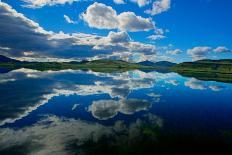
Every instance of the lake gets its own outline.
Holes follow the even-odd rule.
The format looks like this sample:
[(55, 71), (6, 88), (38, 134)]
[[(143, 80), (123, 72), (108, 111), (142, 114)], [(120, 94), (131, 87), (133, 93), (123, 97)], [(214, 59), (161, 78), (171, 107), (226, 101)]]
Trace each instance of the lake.
[(89, 71), (76, 71), (72, 70), (56, 71), (46, 71), (42, 72), (28, 69), (17, 69), (19, 70), (5, 71), (0, 74), (0, 154), (118, 154), (132, 154), (155, 153), (172, 154), (173, 151), (179, 154), (194, 151), (193, 145), (201, 147), (204, 144), (220, 145), (229, 146), (232, 141), (232, 84), (213, 81), (204, 81), (191, 77), (184, 77), (176, 73), (160, 73), (155, 71), (145, 72), (137, 70), (124, 72), (104, 73)]

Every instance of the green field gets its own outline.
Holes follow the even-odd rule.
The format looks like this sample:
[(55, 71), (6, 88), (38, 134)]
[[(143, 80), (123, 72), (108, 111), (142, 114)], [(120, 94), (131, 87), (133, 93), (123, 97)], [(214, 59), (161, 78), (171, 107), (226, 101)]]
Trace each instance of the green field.
[(23, 68), (33, 69), (41, 71), (50, 70), (63, 70), (67, 69), (80, 70), (91, 70), (101, 72), (105, 72), (124, 71), (138, 69), (144, 70), (148, 69), (147, 70), (155, 69), (155, 67), (149, 66), (144, 66), (139, 64), (133, 63), (129, 63), (124, 61), (116, 60), (97, 60), (93, 61), (73, 62), (0, 62), (0, 67), (2, 68), (6, 68), (12, 70), (16, 69)]
[(53, 71), (70, 69), (75, 70), (91, 70), (97, 72), (105, 72), (109, 73), (114, 72), (122, 72), (130, 70), (137, 70), (135, 69), (146, 71), (159, 71), (164, 73), (167, 72), (175, 72), (183, 76), (196, 78), (200, 80), (215, 81), (225, 82), (232, 83), (232, 60), (203, 60), (192, 62), (186, 62), (174, 65), (170, 67), (157, 65), (153, 64), (152, 66), (139, 64), (140, 63), (132, 63), (124, 61), (118, 60), (99, 60), (89, 61), (75, 62), (77, 61), (69, 62), (26, 62), (16, 61), (10, 58), (10, 61), (4, 62), (0, 62), (0, 68), (12, 70), (23, 68), (38, 70), (40, 71), (53, 70)]
[(200, 72), (207, 73), (205, 72), (212, 73), (230, 74), (232, 74), (232, 60), (228, 60), (226, 59), (224, 60), (203, 60), (192, 62), (186, 62), (178, 64), (171, 68), (171, 70), (180, 73), (187, 72), (192, 73), (190, 72), (197, 73), (202, 73)]

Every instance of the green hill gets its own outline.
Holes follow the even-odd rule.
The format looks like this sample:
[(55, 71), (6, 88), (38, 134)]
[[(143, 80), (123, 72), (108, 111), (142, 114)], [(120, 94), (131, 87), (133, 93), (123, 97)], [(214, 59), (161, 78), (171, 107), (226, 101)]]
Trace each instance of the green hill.
[[(80, 69), (85, 70), (90, 70), (102, 72), (125, 71), (127, 70), (142, 69), (144, 70), (155, 69), (151, 66), (146, 66), (135, 63), (132, 63), (120, 60), (102, 60), (86, 61), (76, 62), (78, 61), (66, 62), (32, 62), (18, 61), (10, 58), (6, 59), (8, 57), (4, 57), (4, 62), (0, 60), (0, 68), (8, 69), (15, 70), (13, 69), (26, 68), (33, 69), (42, 71), (45, 70), (60, 70), (71, 69), (76, 70)], [(10, 61), (5, 61), (6, 60), (12, 60)]]
[(186, 62), (178, 64), (172, 67), (171, 70), (179, 73), (186, 72), (195, 72), (193, 73), (206, 72), (216, 73), (231, 74), (232, 72), (232, 60), (228, 59), (224, 59), (222, 60), (201, 60), (193, 62)]
[[(79, 62), (75, 61), (69, 62), (31, 62), (19, 61), (0, 55), (0, 69), (15, 70), (13, 69), (26, 68), (33, 69), (42, 71), (47, 70), (63, 70), (67, 69), (80, 70), (78, 69), (85, 70), (91, 70), (101, 72), (107, 72), (122, 71), (133, 70), (137, 69), (145, 71), (163, 71), (167, 72), (171, 71), (176, 72), (182, 75), (202, 75), (200, 76), (207, 75), (212, 75), (212, 73), (223, 74), (232, 74), (232, 60), (228, 59), (220, 60), (201, 60), (193, 62), (185, 62), (178, 64), (173, 63), (164, 61), (154, 63), (149, 61), (146, 61), (138, 63), (132, 63), (120, 60), (104, 60), (83, 61)], [(231, 77), (230, 75), (226, 77)]]
[(148, 61), (144, 61), (137, 63), (145, 66), (146, 66), (161, 67), (166, 68), (175, 66), (176, 64), (171, 62), (165, 61), (154, 62)]

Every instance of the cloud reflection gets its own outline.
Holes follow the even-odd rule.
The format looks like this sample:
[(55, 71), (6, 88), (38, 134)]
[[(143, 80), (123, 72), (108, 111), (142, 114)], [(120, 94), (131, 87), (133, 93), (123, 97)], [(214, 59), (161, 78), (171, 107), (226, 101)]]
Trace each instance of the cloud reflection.
[(216, 85), (212, 84), (208, 85), (208, 83), (203, 81), (198, 80), (194, 78), (191, 79), (185, 82), (185, 86), (191, 88), (191, 89), (200, 90), (204, 90), (209, 89), (213, 91), (221, 91), (226, 88), (225, 87), (225, 86)]
[(129, 115), (139, 111), (146, 110), (151, 107), (151, 103), (145, 100), (137, 99), (123, 99), (119, 101), (111, 100), (104, 100), (94, 101), (92, 105), (89, 106), (88, 110), (91, 112), (94, 117), (100, 120), (106, 120), (110, 118), (112, 118), (118, 114), (118, 112)]
[[(35, 110), (39, 107), (45, 104), (52, 98), (56, 96), (65, 95), (65, 96), (74, 95), (84, 96), (102, 94), (108, 94), (113, 101), (119, 99), (120, 108), (115, 111), (123, 113), (129, 114), (149, 108), (148, 101), (138, 101), (127, 97), (134, 91), (142, 89), (148, 89), (154, 87), (157, 81), (173, 76), (169, 74), (164, 75), (160, 73), (154, 72), (145, 73), (140, 71), (132, 71), (121, 73), (98, 73), (90, 71), (76, 71), (72, 70), (54, 71), (48, 71), (42, 72), (29, 69), (18, 69), (5, 74), (0, 74), (0, 81), (6, 81), (1, 83), (0, 84), (0, 96), (1, 100), (0, 121), (0, 125), (3, 125), (7, 123), (12, 123), (26, 116), (31, 112)], [(132, 102), (136, 106), (132, 107)], [(8, 80), (13, 79), (15, 80)]]
[[(3, 152), (10, 153), (6, 150), (13, 150), (16, 152), (22, 152), (22, 154), (60, 154), (64, 155), (69, 154), (78, 154), (83, 153), (81, 146), (88, 142), (92, 141), (96, 144), (103, 137), (110, 137), (119, 140), (121, 135), (129, 140), (135, 140), (139, 137), (143, 135), (143, 126), (147, 124), (158, 127), (162, 127), (163, 122), (161, 118), (151, 114), (148, 114), (127, 125), (122, 121), (117, 121), (114, 125), (110, 126), (105, 126), (98, 123), (92, 123), (81, 120), (63, 118), (54, 116), (44, 116), (44, 118), (37, 123), (32, 126), (25, 127), (20, 129), (0, 128), (0, 136), (5, 138), (0, 138), (0, 153)], [(115, 141), (116, 144), (120, 141)], [(74, 147), (67, 147), (72, 146)]]

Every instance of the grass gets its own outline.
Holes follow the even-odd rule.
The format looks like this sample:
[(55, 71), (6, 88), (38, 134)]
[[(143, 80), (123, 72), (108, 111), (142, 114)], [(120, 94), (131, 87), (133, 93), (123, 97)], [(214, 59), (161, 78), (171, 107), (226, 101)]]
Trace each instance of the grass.
[(138, 69), (153, 69), (153, 67), (147, 66), (143, 66), (138, 64), (125, 62), (124, 61), (120, 61), (114, 60), (116, 61), (104, 60), (98, 60), (94, 61), (81, 63), (75, 62), (19, 62), (5, 62), (0, 63), (0, 66), (1, 68), (14, 69), (24, 68), (33, 69), (41, 71), (50, 70), (63, 70), (67, 69), (80, 70), (90, 70), (88, 69), (95, 71), (104, 72), (123, 71)]
[(107, 73), (118, 72), (123, 72), (131, 70), (136, 70), (136, 69), (144, 71), (157, 71), (165, 73), (170, 71), (175, 72), (183, 76), (196, 78), (200, 80), (211, 81), (216, 81), (223, 82), (232, 83), (232, 60), (202, 60), (194, 62), (186, 62), (178, 64), (172, 67), (152, 66), (145, 66), (135, 63), (131, 63), (119, 60), (93, 60), (95, 61), (72, 62), (0, 62), (0, 68), (12, 70), (21, 68), (25, 68), (37, 70), (41, 71), (52, 70), (56, 71), (59, 70), (64, 70), (68, 69), (77, 70), (91, 70), (97, 72), (103, 72)]
[(204, 72), (228, 74), (232, 74), (232, 60), (199, 60), (201, 61), (191, 62), (186, 62), (178, 64), (171, 68), (172, 71), (179, 72)]

